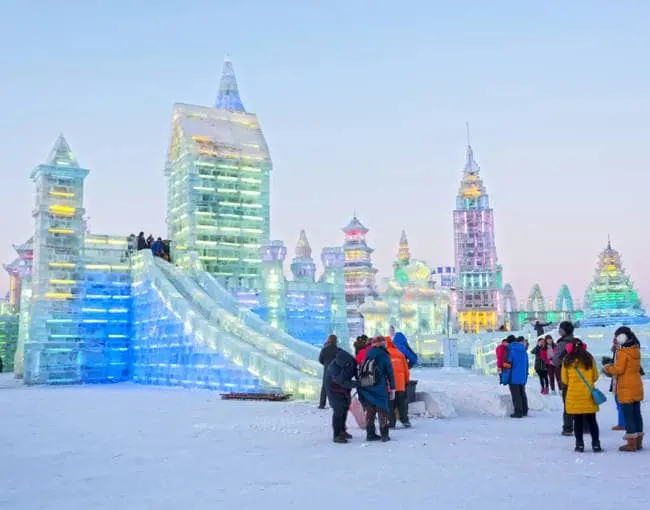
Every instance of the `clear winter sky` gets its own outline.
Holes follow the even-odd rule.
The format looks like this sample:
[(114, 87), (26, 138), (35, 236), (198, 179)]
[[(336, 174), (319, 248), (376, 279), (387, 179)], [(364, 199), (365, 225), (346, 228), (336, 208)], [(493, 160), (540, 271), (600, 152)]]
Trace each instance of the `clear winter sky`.
[[(224, 54), (231, 55), (246, 109), (258, 114), (273, 157), (272, 192), (272, 237), (286, 241), (292, 256), (300, 228), (305, 228), (317, 257), (322, 246), (342, 243), (341, 229), (355, 210), (370, 230), (369, 239), (381, 275), (389, 275), (401, 230), (406, 228), (413, 256), (435, 264), (453, 264), (451, 216), (465, 154), (465, 121), (471, 124), (471, 139), (495, 210), (498, 257), (520, 301), (524, 301), (533, 283), (539, 282), (548, 299), (565, 281), (580, 302), (608, 233), (649, 306), (650, 165), (647, 148), (650, 140), (650, 1), (640, 0), (311, 1), (137, 0), (0, 0), (0, 260), (10, 262), (14, 255), (10, 244), (25, 241), (32, 229), (33, 186), (28, 179), (30, 170), (45, 159), (59, 132), (64, 133), (82, 165), (92, 170), (85, 191), (91, 229), (96, 233), (164, 232), (165, 188), (163, 174), (173, 101), (210, 105), (215, 99)], [(0, 290), (8, 287), (3, 273)]]

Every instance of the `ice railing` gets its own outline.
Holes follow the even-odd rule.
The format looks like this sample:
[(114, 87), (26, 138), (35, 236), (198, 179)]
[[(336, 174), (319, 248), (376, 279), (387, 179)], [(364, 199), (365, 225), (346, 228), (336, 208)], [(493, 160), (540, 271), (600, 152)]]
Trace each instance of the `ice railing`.
[(213, 299), (192, 279), (179, 268), (160, 259), (156, 259), (155, 263), (159, 266), (180, 292), (185, 294), (202, 312), (205, 318), (211, 321), (215, 321), (221, 328), (237, 337), (271, 357), (289, 365), (308, 376), (320, 378), (322, 373), (322, 367), (318, 362), (295, 351), (286, 345), (277, 342), (265, 335), (253, 329), (242, 321), (240, 317), (223, 308), (219, 302)]
[[(198, 306), (194, 300), (188, 299), (156, 262), (150, 251), (142, 250), (135, 258), (133, 268), (134, 285), (141, 284), (148, 280), (172, 316), (183, 322), (187, 331), (194, 337), (198, 347), (202, 347), (207, 352), (213, 351), (223, 355), (237, 365), (242, 367), (257, 377), (271, 388), (279, 388), (286, 393), (291, 393), (294, 397), (302, 399), (315, 399), (320, 389), (321, 381), (319, 377), (297, 369), (282, 361), (269, 356), (264, 350), (256, 349), (240, 336), (227, 330), (224, 323), (218, 320), (210, 320), (206, 318), (204, 308)], [(184, 277), (184, 281), (191, 281), (188, 277)], [(244, 328), (235, 328), (237, 332)]]
[(221, 307), (240, 319), (247, 326), (267, 338), (310, 360), (317, 361), (319, 354), (319, 349), (272, 326), (253, 312), (240, 306), (235, 297), (229, 292), (211, 275), (204, 270), (196, 258), (190, 253), (190, 272), (200, 287)]

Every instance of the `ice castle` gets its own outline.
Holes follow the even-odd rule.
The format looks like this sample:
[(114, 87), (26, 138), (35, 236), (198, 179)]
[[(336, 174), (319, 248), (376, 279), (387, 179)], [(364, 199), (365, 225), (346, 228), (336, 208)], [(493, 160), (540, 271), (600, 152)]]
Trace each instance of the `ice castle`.
[[(286, 246), (270, 237), (270, 154), (256, 115), (244, 109), (231, 61), (225, 61), (215, 106), (175, 104), (165, 174), (167, 185), (167, 225), (174, 265), (153, 256), (149, 250), (131, 251), (126, 236), (90, 233), (85, 219), (84, 187), (91, 170), (82, 167), (63, 136), (59, 136), (49, 157), (30, 174), (35, 186), (34, 233), (24, 244), (14, 246), (18, 257), (5, 267), (11, 279), (8, 302), (0, 302), (0, 359), (28, 384), (101, 383), (131, 380), (138, 383), (212, 388), (220, 391), (285, 392), (300, 398), (314, 398), (320, 390), (322, 370), (317, 360), (320, 345), (328, 334), (336, 333), (343, 343), (362, 332), (385, 334), (391, 323), (413, 338), (412, 346), (424, 357), (441, 358), (443, 342), (453, 335), (473, 366), (486, 368), (500, 322), (520, 323), (534, 319), (580, 318), (568, 288), (562, 286), (555, 304), (546, 304), (539, 286), (532, 289), (526, 310), (519, 310), (512, 288), (501, 283), (501, 267), (497, 264), (492, 210), (470, 143), (454, 213), (455, 266), (428, 267), (423, 261), (412, 259), (405, 233), (401, 237), (392, 277), (379, 289), (364, 226), (355, 213), (345, 228), (342, 246), (324, 247), (320, 254), (323, 270), (319, 276), (306, 232), (301, 230), (289, 265), (290, 277), (285, 277)], [(616, 252), (609, 245), (600, 258), (596, 276), (585, 297), (585, 325), (645, 324), (649, 322)], [(602, 330), (592, 334), (604, 339)]]

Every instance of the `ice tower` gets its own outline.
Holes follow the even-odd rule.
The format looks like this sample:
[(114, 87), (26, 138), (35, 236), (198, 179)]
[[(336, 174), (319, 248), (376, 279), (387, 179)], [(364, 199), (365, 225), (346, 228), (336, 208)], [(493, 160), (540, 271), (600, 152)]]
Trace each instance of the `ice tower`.
[(29, 341), (25, 346), (25, 382), (29, 384), (55, 382), (76, 382), (80, 380), (78, 357), (82, 339), (79, 325), (81, 316), (81, 294), (84, 276), (83, 252), (84, 231), (83, 186), (89, 171), (79, 166), (64, 137), (60, 135), (47, 161), (33, 170), (31, 177), (36, 184), (36, 202), (33, 214), (35, 222), (31, 309)]
[(500, 303), (500, 292), (498, 278), (499, 271), (494, 236), (494, 224), (493, 211), (490, 206), (488, 193), (479, 174), (480, 169), (474, 158), (473, 150), (468, 137), (465, 165), (463, 171), (463, 175), (456, 201), (456, 208), (453, 213), (455, 262), (456, 268), (456, 314), (458, 325), (461, 331), (474, 332), (497, 329), (502, 313)]
[(276, 328), (285, 331), (287, 326), (286, 319), (286, 282), (283, 271), (283, 265), (286, 258), (286, 248), (282, 241), (272, 241), (262, 247), (262, 274), (264, 285), (265, 285), (260, 309), (258, 313), (266, 321)]
[(621, 325), (636, 325), (650, 323), (650, 319), (643, 308), (639, 297), (624, 269), (618, 251), (612, 248), (610, 241), (608, 240), (607, 246), (599, 255), (594, 277), (585, 294), (585, 308), (582, 323), (583, 327)]
[(397, 257), (397, 263), (402, 266), (405, 266), (409, 264), (411, 257), (410, 251), (406, 234), (406, 233), (403, 229), (401, 235), (400, 239)]
[(167, 200), (167, 226), (175, 259), (179, 261), (189, 252), (197, 252), (204, 267), (230, 289), (260, 288), (261, 265), (260, 248), (268, 241), (270, 225), (269, 190), (272, 164), (268, 148), (256, 115), (246, 111), (240, 98), (232, 63), (227, 58), (224, 64), (215, 108), (185, 104), (175, 104), (173, 108), (171, 140), (166, 167), (168, 193)]
[(341, 247), (327, 247), (322, 249), (321, 260), (325, 269), (319, 281), (327, 285), (327, 295), (330, 305), (331, 315), (332, 333), (336, 334), (341, 344), (345, 344), (349, 338), (349, 332), (347, 320), (347, 313), (345, 293), (345, 280), (344, 269), (345, 261), (344, 252)]
[(372, 266), (371, 255), (374, 250), (367, 245), (366, 240), (367, 228), (360, 222), (355, 213), (352, 219), (343, 229), (345, 236), (345, 241), (343, 246), (345, 262), (344, 267), (345, 287), (349, 333), (352, 338), (363, 334), (363, 318), (359, 311), (360, 305), (364, 303), (366, 297), (376, 297), (376, 276), (377, 270)]

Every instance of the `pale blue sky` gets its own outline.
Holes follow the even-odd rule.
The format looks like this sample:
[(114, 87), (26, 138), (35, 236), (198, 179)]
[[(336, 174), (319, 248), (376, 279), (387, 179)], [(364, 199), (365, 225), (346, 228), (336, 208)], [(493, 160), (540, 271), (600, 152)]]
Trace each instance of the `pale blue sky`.
[[(369, 237), (381, 275), (388, 275), (402, 228), (406, 228), (414, 257), (439, 265), (453, 262), (451, 214), (463, 164), (466, 120), (471, 122), (472, 142), (494, 205), (499, 260), (521, 301), (536, 281), (550, 298), (565, 281), (580, 301), (608, 235), (650, 306), (649, 164), (645, 149), (650, 139), (650, 69), (648, 65), (650, 5), (646, 0), (446, 1), (173, 1), (0, 0), (0, 147), (1, 261), (13, 259), (11, 245), (30, 236), (33, 189), (28, 172), (46, 157), (59, 132), (63, 131), (82, 165), (90, 169), (85, 198), (92, 230), (99, 233), (159, 232), (164, 230), (165, 192), (163, 173), (173, 101), (213, 104), (224, 54), (231, 54), (246, 109), (259, 115), (276, 166), (272, 176), (272, 235), (287, 242), (291, 255), (301, 227), (306, 229), (314, 251), (342, 242), (341, 228), (356, 208), (362, 221), (371, 229)], [(8, 287), (3, 273), (0, 289)]]

